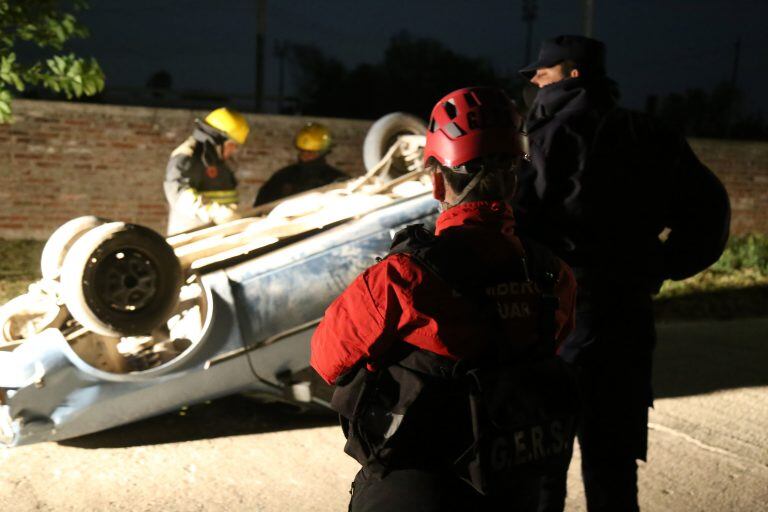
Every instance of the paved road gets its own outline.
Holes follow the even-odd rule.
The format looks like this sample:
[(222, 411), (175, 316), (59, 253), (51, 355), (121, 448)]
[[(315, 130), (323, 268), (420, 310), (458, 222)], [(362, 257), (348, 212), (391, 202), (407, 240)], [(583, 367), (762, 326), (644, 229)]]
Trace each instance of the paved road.
[[(318, 512), (346, 510), (348, 482), (356, 471), (356, 464), (342, 453), (342, 437), (331, 416), (295, 414), (285, 406), (256, 404), (239, 396), (189, 408), (183, 415), (167, 415), (62, 444), (45, 444), (0, 451), (0, 510), (10, 512), (45, 511), (205, 511)], [(657, 361), (656, 408), (651, 414), (650, 461), (640, 468), (641, 501), (644, 511), (754, 512), (765, 509), (768, 498), (768, 319), (745, 321), (662, 324)], [(572, 464), (568, 512), (585, 511), (578, 472), (578, 459)]]

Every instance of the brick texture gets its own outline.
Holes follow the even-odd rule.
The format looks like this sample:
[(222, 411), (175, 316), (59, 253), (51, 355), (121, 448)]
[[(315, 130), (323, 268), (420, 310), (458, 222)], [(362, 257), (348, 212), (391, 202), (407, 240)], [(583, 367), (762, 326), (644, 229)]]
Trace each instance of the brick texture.
[[(194, 119), (206, 116), (206, 111), (94, 105), (59, 102), (16, 100), (14, 104), (15, 124), (0, 126), (0, 237), (12, 239), (25, 238), (45, 239), (61, 224), (75, 217), (89, 214), (145, 225), (164, 233), (167, 220), (167, 206), (161, 186), (170, 152), (192, 133)], [(247, 115), (252, 135), (237, 156), (242, 206), (251, 206), (260, 185), (276, 170), (295, 161), (296, 153), (292, 145), (294, 134), (310, 119), (299, 117), (264, 115)], [(333, 133), (336, 145), (329, 157), (329, 162), (351, 175), (363, 173), (362, 142), (371, 121), (312, 118), (327, 125)]]
[[(56, 227), (74, 217), (91, 214), (113, 219), (143, 224), (164, 233), (168, 213), (161, 185), (169, 153), (191, 133), (194, 119), (206, 115), (204, 111), (94, 105), (59, 102), (17, 100), (14, 104), (16, 123), (0, 126), (0, 237), (46, 239)], [(732, 232), (737, 235), (751, 232), (768, 233), (768, 143), (698, 139), (690, 141), (694, 151), (723, 181), (730, 194), (733, 211)], [(308, 118), (249, 114), (253, 134), (238, 156), (241, 199), (246, 207), (251, 204), (260, 185), (277, 169), (294, 161), (293, 136)], [(337, 167), (353, 176), (363, 171), (361, 147), (370, 122), (344, 119), (318, 119), (332, 130), (337, 144), (329, 159)]]
[(708, 139), (695, 139), (690, 141), (692, 148), (702, 162), (708, 166), (723, 182), (729, 194), (732, 210), (731, 233), (737, 235), (752, 233), (768, 234), (768, 142), (736, 141)]

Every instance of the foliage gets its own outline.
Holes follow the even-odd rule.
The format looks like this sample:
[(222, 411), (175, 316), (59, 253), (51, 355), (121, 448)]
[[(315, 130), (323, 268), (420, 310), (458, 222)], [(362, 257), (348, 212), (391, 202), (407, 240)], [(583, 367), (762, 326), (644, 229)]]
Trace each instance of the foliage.
[(667, 281), (659, 297), (667, 297), (727, 288), (741, 288), (768, 285), (768, 236), (752, 234), (744, 236), (732, 238), (719, 260), (707, 270), (688, 279), (675, 282)]
[(436, 100), (451, 91), (469, 85), (492, 85), (505, 86), (505, 80), (498, 76), (487, 61), (456, 54), (436, 40), (414, 38), (405, 33), (394, 38), (386, 50), (383, 65), (386, 75), (390, 78), (391, 90), (396, 92), (396, 96), (391, 98), (390, 111), (397, 110), (396, 106), (402, 104), (407, 111), (419, 114), (424, 118), (428, 118), (430, 112), (422, 109), (430, 109)]
[(768, 236), (753, 234), (740, 237), (736, 237), (730, 241), (728, 247), (716, 264), (712, 266), (712, 271), (722, 273), (751, 269), (759, 273), (764, 276), (768, 276)]
[[(77, 22), (75, 14), (86, 7), (85, 0), (0, 0), (0, 123), (11, 121), (11, 103), (14, 91), (23, 92), (27, 86), (40, 86), (65, 95), (69, 98), (94, 95), (104, 88), (104, 75), (97, 62), (92, 58), (86, 59), (64, 51), (65, 44), (69, 39), (86, 37), (88, 33), (86, 28)], [(20, 62), (17, 51), (23, 45), (32, 45), (44, 50), (47, 56), (33, 62)]]
[(29, 240), (0, 240), (0, 305), (25, 292), (29, 284), (40, 278), (40, 271), (39, 264), (44, 242)]
[(768, 315), (768, 236), (752, 235), (732, 238), (720, 259), (711, 267), (703, 272), (683, 281), (667, 281), (655, 302), (657, 317), (678, 319), (759, 317)]
[(363, 64), (349, 70), (338, 60), (325, 56), (321, 50), (313, 46), (294, 45), (289, 48), (289, 55), (297, 70), (298, 95), (301, 102), (301, 109), (304, 114), (365, 118), (375, 118), (392, 111), (407, 111), (425, 118), (430, 114), (424, 108), (430, 108), (436, 99), (455, 89), (470, 84), (508, 86), (508, 81), (498, 75), (487, 61), (464, 56), (456, 53), (439, 42), (431, 39), (413, 37), (406, 33), (402, 33), (391, 39), (381, 62), (374, 64)]
[(688, 136), (715, 138), (750, 139), (768, 139), (768, 126), (759, 114), (742, 114), (742, 108), (744, 103), (742, 91), (731, 83), (721, 82), (710, 92), (700, 89), (690, 89), (682, 93), (673, 93), (661, 99), (655, 113), (655, 98), (649, 106), (652, 112), (678, 131)]
[(341, 62), (331, 57), (327, 57), (319, 48), (310, 45), (294, 44), (289, 47), (289, 55), (298, 70), (298, 89), (297, 93), (303, 104), (303, 109), (308, 113), (316, 113), (324, 107), (329, 109), (338, 106), (344, 111), (344, 105), (338, 105), (343, 96), (341, 89), (345, 88), (344, 83), (347, 79), (348, 72)]

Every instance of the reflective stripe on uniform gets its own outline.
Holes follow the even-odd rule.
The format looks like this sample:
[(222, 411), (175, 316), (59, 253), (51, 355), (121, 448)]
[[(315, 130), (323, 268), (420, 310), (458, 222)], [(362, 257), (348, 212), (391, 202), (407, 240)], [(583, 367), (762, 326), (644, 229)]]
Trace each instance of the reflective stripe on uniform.
[(205, 202), (215, 202), (221, 204), (234, 204), (238, 203), (238, 193), (236, 189), (229, 189), (227, 190), (199, 191)]

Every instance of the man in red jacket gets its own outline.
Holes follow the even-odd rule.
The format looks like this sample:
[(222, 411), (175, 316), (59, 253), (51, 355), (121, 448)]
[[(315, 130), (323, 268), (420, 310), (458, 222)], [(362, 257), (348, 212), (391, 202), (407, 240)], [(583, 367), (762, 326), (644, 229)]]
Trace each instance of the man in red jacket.
[[(537, 480), (525, 477), (504, 483), (504, 497), (484, 486), (484, 478), (459, 461), (478, 438), (476, 408), (467, 407), (463, 381), (448, 376), (479, 374), (458, 369), (552, 360), (557, 347), (574, 326), (575, 281), (569, 267), (542, 247), (516, 237), (512, 212), (507, 202), (516, 189), (516, 168), (522, 156), (518, 111), (502, 90), (475, 86), (449, 93), (434, 106), (429, 125), (424, 157), (441, 210), (434, 235), (413, 226), (396, 235), (391, 254), (361, 274), (329, 307), (311, 342), (311, 365), (328, 383), (338, 385), (332, 405), (341, 413), (348, 441), (345, 450), (364, 465), (354, 481), (351, 511), (392, 511), (496, 510), (496, 503), (526, 502), (518, 510), (536, 510)], [(511, 440), (497, 439), (487, 460), (476, 453), (484, 476), (488, 465), (508, 469), (549, 456), (562, 449), (561, 425), (552, 422), (516, 429)], [(526, 375), (527, 387), (552, 384), (516, 365), (515, 376)]]

